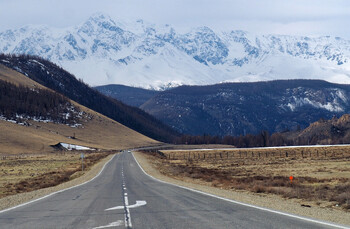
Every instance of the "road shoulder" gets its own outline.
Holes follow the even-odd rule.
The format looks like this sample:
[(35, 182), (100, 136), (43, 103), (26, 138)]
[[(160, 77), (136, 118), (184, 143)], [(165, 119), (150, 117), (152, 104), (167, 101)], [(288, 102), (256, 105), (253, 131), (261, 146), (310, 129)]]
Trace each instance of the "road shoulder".
[(339, 224), (350, 225), (350, 214), (339, 210), (326, 208), (314, 207), (309, 208), (307, 207), (302, 207), (300, 201), (293, 199), (285, 199), (275, 195), (259, 194), (255, 194), (243, 191), (225, 190), (201, 184), (192, 179), (188, 178), (181, 180), (175, 179), (161, 174), (151, 162), (147, 155), (138, 152), (134, 152), (134, 156), (145, 171), (150, 175), (160, 180), (174, 184), (190, 188), (212, 194), (229, 199), (249, 204), (284, 212), (325, 221), (333, 222)]

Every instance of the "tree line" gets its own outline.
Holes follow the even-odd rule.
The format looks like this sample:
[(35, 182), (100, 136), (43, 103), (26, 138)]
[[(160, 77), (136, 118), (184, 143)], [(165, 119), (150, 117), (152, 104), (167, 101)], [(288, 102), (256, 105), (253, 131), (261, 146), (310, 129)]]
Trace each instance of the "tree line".
[[(67, 124), (73, 124), (76, 118), (71, 109), (72, 105), (66, 98), (59, 94), (45, 89), (35, 88), (30, 88), (22, 86), (18, 86), (2, 80), (0, 80), (0, 115), (1, 115), (8, 119), (20, 121), (21, 117), (26, 118), (26, 117), (35, 118), (43, 120), (53, 120), (51, 121)], [(78, 108), (74, 108), (74, 112), (78, 112)]]
[(343, 134), (339, 135), (340, 134), (335, 135), (325, 136), (320, 133), (315, 132), (306, 136), (305, 135), (297, 136), (295, 131), (291, 131), (280, 133), (281, 132), (274, 133), (270, 135), (267, 131), (262, 131), (258, 134), (255, 135), (251, 134), (236, 136), (226, 136), (222, 137), (218, 136), (203, 135), (201, 136), (183, 135), (177, 138), (175, 142), (177, 144), (218, 144), (231, 145), (235, 146), (239, 148), (260, 147), (287, 146), (309, 145), (346, 144), (350, 144), (350, 130), (346, 130)]
[(271, 135), (266, 131), (262, 131), (256, 135), (251, 134), (236, 136), (223, 136), (225, 137), (205, 135), (199, 136), (183, 135), (176, 139), (176, 144), (218, 144), (233, 145), (240, 148), (251, 147), (258, 147), (279, 146), (290, 145), (294, 142), (288, 139), (280, 133), (275, 133)]

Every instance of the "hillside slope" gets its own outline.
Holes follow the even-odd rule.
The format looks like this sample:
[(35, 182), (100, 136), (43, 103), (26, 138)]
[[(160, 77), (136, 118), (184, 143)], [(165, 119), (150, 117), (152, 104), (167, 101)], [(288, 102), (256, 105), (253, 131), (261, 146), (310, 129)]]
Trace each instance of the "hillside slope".
[(183, 86), (164, 91), (159, 93), (139, 107), (184, 134), (201, 135), (206, 134), (223, 136), (228, 135), (235, 136), (249, 134), (256, 134), (263, 130), (267, 130), (271, 133), (304, 128), (321, 118), (330, 119), (334, 116), (338, 117), (350, 111), (350, 85), (334, 84), (319, 80), (287, 80), (283, 81), (274, 81), (250, 83), (231, 83), (203, 86)]
[(310, 144), (345, 144), (343, 143), (350, 144), (350, 114), (345, 114), (338, 118), (334, 117), (329, 120), (321, 119), (311, 124), (306, 128), (297, 134), (297, 138), (306, 140)]
[(161, 141), (170, 142), (179, 134), (172, 129), (155, 118), (140, 109), (126, 105), (121, 102), (103, 95), (77, 79), (72, 75), (63, 69), (48, 61), (37, 57), (28, 56), (0, 55), (0, 62), (8, 67), (20, 72), (37, 82), (81, 104), (106, 116), (128, 127), (149, 137)]
[(151, 90), (149, 90), (141, 88), (131, 87), (123, 85), (103, 85), (105, 86), (100, 86), (94, 87), (96, 90), (105, 95), (121, 101), (126, 104), (131, 106), (138, 107), (140, 106), (153, 97), (159, 93), (159, 91)]
[[(85, 146), (93, 148), (112, 150), (157, 144), (158, 142), (134, 131), (114, 121), (73, 101), (58, 95), (64, 102), (56, 106), (65, 108), (64, 104), (68, 101), (70, 110), (79, 111), (70, 113), (70, 119), (75, 120), (77, 125), (73, 125), (65, 120), (53, 118), (50, 114), (50, 106), (44, 106), (37, 102), (41, 100), (44, 95), (48, 98), (55, 98), (56, 93), (19, 73), (0, 64), (0, 87), (5, 86), (9, 88), (20, 86), (16, 89), (28, 89), (33, 92), (30, 97), (34, 104), (40, 104), (40, 106), (27, 108), (22, 112), (18, 109), (14, 117), (10, 111), (14, 110), (21, 106), (23, 100), (27, 105), (31, 104), (26, 94), (20, 94), (22, 97), (12, 97), (13, 101), (8, 101), (9, 97), (4, 90), (0, 90), (0, 154), (36, 153), (51, 152), (55, 150), (51, 146), (61, 142)], [(26, 109), (41, 113), (40, 118), (36, 113), (32, 114)], [(10, 102), (10, 104), (3, 104), (4, 101)], [(18, 93), (22, 92), (17, 90)]]

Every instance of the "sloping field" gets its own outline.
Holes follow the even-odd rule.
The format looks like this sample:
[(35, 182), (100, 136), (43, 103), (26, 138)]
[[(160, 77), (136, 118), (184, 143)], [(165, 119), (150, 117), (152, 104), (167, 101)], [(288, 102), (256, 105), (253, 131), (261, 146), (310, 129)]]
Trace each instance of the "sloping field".
[[(81, 145), (101, 149), (112, 150), (142, 146), (155, 144), (157, 142), (122, 125), (102, 115), (72, 101), (72, 103), (82, 111), (87, 113), (88, 118), (81, 119), (82, 126), (76, 127), (72, 127), (62, 124), (47, 123), (32, 121), (27, 121), (32, 125), (28, 126), (24, 126), (0, 120), (0, 154), (14, 154), (51, 152), (55, 150), (51, 145), (55, 145), (60, 142)], [(37, 87), (46, 88), (25, 76), (0, 64), (0, 79), (4, 80), (8, 82), (29, 87)]]
[(0, 79), (5, 81), (9, 82), (18, 86), (19, 85), (30, 87), (38, 87), (45, 88), (45, 87), (41, 85), (27, 77), (22, 74), (7, 67), (1, 64), (0, 65)]

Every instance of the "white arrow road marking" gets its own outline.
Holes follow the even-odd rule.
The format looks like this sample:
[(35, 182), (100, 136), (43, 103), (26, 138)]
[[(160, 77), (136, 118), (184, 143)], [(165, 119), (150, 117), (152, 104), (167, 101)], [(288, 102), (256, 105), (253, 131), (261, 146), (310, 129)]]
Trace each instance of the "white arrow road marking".
[(119, 226), (123, 225), (123, 220), (118, 220), (118, 221), (110, 223), (110, 224), (103, 226), (95, 227), (92, 229), (99, 229), (113, 227)]
[[(130, 208), (134, 208), (142, 206), (147, 204), (147, 202), (145, 201), (136, 201), (136, 204), (127, 206), (125, 207)], [(116, 210), (120, 209), (124, 209), (124, 206), (115, 206), (117, 207), (113, 207), (111, 208), (105, 209), (105, 211)]]

